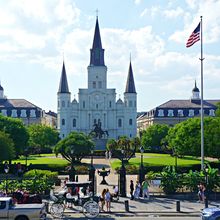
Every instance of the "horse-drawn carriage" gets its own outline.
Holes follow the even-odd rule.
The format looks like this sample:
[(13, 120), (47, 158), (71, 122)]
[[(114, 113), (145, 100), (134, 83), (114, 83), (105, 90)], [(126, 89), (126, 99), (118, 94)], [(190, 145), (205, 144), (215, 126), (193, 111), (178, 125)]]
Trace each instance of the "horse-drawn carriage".
[(58, 218), (62, 217), (62, 216), (67, 205), (68, 204), (69, 204), (82, 207), (82, 211), (85, 216), (89, 218), (94, 218), (98, 216), (99, 214), (99, 197), (92, 194), (94, 193), (90, 191), (91, 187), (91, 182), (89, 181), (87, 182), (67, 182), (66, 184), (66, 188), (58, 193), (57, 195), (51, 194), (51, 199), (53, 202), (50, 209), (50, 212), (53, 217)]

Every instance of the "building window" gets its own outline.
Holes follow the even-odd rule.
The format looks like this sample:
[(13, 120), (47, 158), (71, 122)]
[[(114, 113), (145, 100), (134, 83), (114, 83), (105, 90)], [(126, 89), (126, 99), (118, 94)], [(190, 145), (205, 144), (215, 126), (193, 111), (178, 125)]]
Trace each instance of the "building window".
[(62, 101), (62, 107), (65, 107), (65, 101)]
[(62, 134), (63, 137), (66, 137), (64, 136), (66, 135)]
[(122, 119), (118, 119), (118, 127), (122, 127)]
[(85, 101), (83, 101), (83, 108), (85, 108)]
[(95, 119), (94, 119), (94, 123), (95, 125), (97, 120)]
[(100, 80), (98, 83), (98, 88), (101, 89), (102, 87), (102, 82)]
[(130, 139), (132, 136), (132, 134), (130, 134)]
[(58, 107), (60, 107), (60, 102), (58, 100)]
[(159, 117), (163, 117), (164, 115), (164, 110), (160, 110), (162, 109), (158, 110), (158, 115)]
[(183, 117), (184, 115), (183, 114), (183, 110), (178, 110), (177, 116), (179, 117)]
[(69, 100), (67, 105), (69, 108), (70, 103)]
[(132, 107), (132, 101), (129, 101), (129, 107)]
[(173, 117), (174, 116), (173, 111), (174, 110), (168, 110), (168, 117)]
[(129, 125), (132, 125), (132, 119), (129, 119)]
[(194, 110), (190, 109), (189, 111), (189, 115), (187, 116), (191, 117), (194, 116)]
[(135, 100), (134, 102), (134, 106), (135, 108), (137, 104)]
[(96, 109), (98, 109), (98, 104), (96, 104)]
[(73, 127), (76, 127), (76, 119), (73, 119)]
[(209, 115), (211, 116), (215, 116), (215, 113), (214, 109), (210, 109), (212, 110), (209, 110)]
[(110, 100), (109, 105), (110, 109), (112, 106), (112, 102)]
[(62, 125), (65, 125), (65, 119), (62, 119)]
[(93, 86), (94, 90), (96, 87), (96, 83), (97, 82), (93, 81)]

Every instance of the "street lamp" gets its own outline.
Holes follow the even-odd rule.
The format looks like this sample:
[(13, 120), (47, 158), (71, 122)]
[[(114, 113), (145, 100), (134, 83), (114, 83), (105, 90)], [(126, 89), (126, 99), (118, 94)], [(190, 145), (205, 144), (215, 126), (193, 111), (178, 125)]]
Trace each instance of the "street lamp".
[(25, 164), (26, 172), (28, 170), (27, 167), (27, 161), (28, 153), (28, 149), (26, 149), (24, 150), (25, 156)]
[(204, 197), (205, 195), (205, 208), (208, 208), (208, 173), (209, 169), (207, 165), (206, 163), (204, 171), (205, 175), (205, 182), (206, 186), (204, 194), (205, 193)]
[(8, 175), (7, 177), (9, 170), (9, 166), (7, 165), (5, 165), (4, 170), (6, 174), (6, 189), (5, 187), (6, 194), (7, 196), (8, 188)]
[[(143, 156), (144, 150), (143, 146), (140, 147), (141, 157), (141, 162), (139, 168), (139, 182), (141, 186), (142, 184), (142, 183), (144, 180), (144, 175), (145, 175), (144, 171), (143, 160)], [(141, 197), (142, 195), (142, 190), (141, 188), (140, 195)]]
[(119, 175), (119, 190), (120, 194), (122, 197), (126, 197), (126, 170), (124, 164), (124, 151), (125, 153), (124, 149), (121, 149), (122, 163), (122, 165), (119, 172), (120, 172)]
[(69, 177), (70, 181), (75, 181), (75, 170), (73, 162), (73, 157), (74, 151), (75, 150), (71, 149), (71, 167)]
[(92, 183), (91, 187), (92, 193), (93, 197), (94, 196), (95, 182), (95, 167), (93, 165), (93, 158), (94, 150), (91, 150), (91, 162), (89, 172), (89, 181), (93, 182)]

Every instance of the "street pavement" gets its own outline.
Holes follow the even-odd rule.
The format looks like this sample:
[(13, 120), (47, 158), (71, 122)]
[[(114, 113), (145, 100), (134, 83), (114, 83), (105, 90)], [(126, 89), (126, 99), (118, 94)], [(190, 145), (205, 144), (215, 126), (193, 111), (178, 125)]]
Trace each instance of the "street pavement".
[[(118, 202), (111, 202), (111, 213), (100, 213), (100, 219), (130, 219), (135, 217), (138, 220), (142, 218), (146, 219), (164, 219), (168, 220), (169, 218), (174, 219), (200, 219), (201, 210), (204, 208), (204, 204), (194, 201), (180, 200), (180, 212), (177, 212), (176, 207), (177, 199), (170, 199), (160, 196), (160, 194), (163, 194), (159, 187), (151, 186), (150, 189), (150, 193), (151, 197), (150, 200), (139, 198), (141, 199), (135, 200), (130, 200), (129, 193), (129, 185), (131, 178), (135, 183), (137, 176), (135, 175), (126, 175), (127, 194), (127, 198), (120, 198)], [(99, 196), (104, 188), (109, 188), (110, 192), (114, 192), (112, 188), (114, 185), (118, 185), (118, 176), (110, 167), (109, 160), (103, 159), (94, 159), (94, 165), (96, 169), (97, 185), (97, 193)], [(74, 208), (65, 210), (65, 219), (71, 219), (72, 217), (75, 219), (84, 219), (83, 214), (78, 211)], [(109, 185), (100, 185), (102, 177), (98, 176), (97, 169), (101, 169), (104, 166), (107, 170), (110, 169), (110, 175), (106, 179)], [(88, 181), (88, 175), (79, 175), (79, 181)], [(208, 205), (211, 207), (216, 206), (218, 207), (219, 203), (217, 202), (212, 202)], [(125, 210), (125, 201), (127, 200), (129, 204), (129, 212)], [(67, 176), (59, 176), (59, 178), (63, 179)], [(88, 162), (91, 160), (86, 159), (82, 162)], [(56, 188), (56, 192), (62, 189)]]

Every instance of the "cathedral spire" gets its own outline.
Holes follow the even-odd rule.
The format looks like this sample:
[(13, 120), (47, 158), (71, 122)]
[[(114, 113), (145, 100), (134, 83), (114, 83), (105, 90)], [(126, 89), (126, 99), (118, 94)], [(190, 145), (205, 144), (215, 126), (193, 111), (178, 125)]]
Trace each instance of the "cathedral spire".
[(104, 66), (104, 49), (102, 47), (101, 38), (100, 33), (98, 20), (98, 16), (97, 15), (95, 30), (94, 36), (92, 49), (90, 49), (90, 65), (97, 66)]
[(60, 81), (58, 93), (70, 93), (69, 91), (67, 79), (65, 67), (64, 61), (63, 60), (63, 64), (62, 71)]
[(132, 68), (131, 61), (130, 62), (128, 74), (126, 86), (125, 93), (136, 93), (135, 85), (134, 81), (133, 72)]

